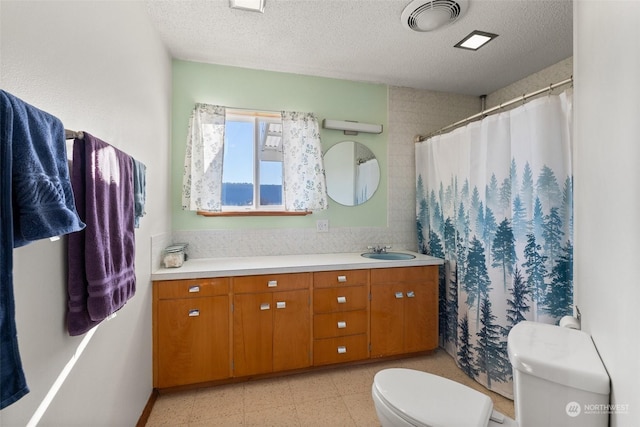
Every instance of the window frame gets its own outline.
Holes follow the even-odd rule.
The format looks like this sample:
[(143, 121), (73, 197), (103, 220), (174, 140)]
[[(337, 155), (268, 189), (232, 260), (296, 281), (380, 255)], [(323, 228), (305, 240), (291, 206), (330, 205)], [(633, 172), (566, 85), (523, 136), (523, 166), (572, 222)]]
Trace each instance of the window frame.
[(226, 133), (226, 123), (230, 121), (252, 123), (253, 127), (253, 204), (250, 206), (221, 205), (221, 212), (218, 212), (219, 215), (236, 215), (241, 216), (279, 214), (283, 213), (288, 214), (285, 210), (284, 199), (284, 188), (285, 182), (284, 167), (282, 171), (281, 192), (281, 204), (277, 205), (260, 205), (260, 186), (261, 188), (260, 173), (261, 169), (260, 148), (261, 141), (260, 136), (260, 122), (273, 123), (282, 125), (282, 118), (279, 112), (249, 110), (227, 109), (225, 113), (225, 135)]

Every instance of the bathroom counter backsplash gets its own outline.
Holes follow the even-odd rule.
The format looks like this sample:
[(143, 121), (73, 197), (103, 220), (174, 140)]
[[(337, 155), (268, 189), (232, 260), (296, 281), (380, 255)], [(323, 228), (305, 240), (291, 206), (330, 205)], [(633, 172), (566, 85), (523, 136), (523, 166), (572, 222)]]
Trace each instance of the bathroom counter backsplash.
[(444, 264), (442, 259), (409, 251), (393, 251), (407, 253), (416, 257), (408, 260), (378, 260), (362, 257), (360, 253), (337, 253), (239, 257), (201, 258), (190, 259), (178, 268), (160, 268), (152, 273), (152, 280), (177, 280), (264, 274), (271, 274), (360, 269), (438, 265)]

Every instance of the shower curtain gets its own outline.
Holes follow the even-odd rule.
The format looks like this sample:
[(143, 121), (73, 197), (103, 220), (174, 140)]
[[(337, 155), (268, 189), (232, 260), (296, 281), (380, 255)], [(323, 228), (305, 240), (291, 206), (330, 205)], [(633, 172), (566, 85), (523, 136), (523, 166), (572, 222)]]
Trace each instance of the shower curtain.
[(363, 203), (371, 198), (377, 187), (379, 180), (379, 168), (377, 160), (375, 159), (370, 159), (358, 164), (356, 169), (355, 198), (355, 204), (357, 205)]
[(446, 134), (436, 136), (416, 145), (417, 230), (420, 252), (446, 259), (440, 271), (439, 322), (440, 343), (465, 373), (488, 388), (509, 398), (513, 397), (511, 368), (507, 353), (507, 335), (513, 326), (524, 319), (557, 324), (562, 316), (572, 314), (573, 294), (572, 266), (573, 262), (571, 141), (572, 93), (568, 90), (559, 95), (546, 95), (509, 111), (488, 117)]

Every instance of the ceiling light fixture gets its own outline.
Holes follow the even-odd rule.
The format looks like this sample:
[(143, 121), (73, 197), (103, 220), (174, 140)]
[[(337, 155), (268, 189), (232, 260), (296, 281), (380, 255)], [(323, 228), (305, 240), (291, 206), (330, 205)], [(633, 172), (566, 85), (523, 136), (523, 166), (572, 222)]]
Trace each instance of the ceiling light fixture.
[(470, 50), (477, 50), (499, 35), (496, 34), (475, 30), (455, 45), (454, 47)]
[(263, 13), (265, 6), (265, 0), (229, 0), (229, 7), (235, 9), (258, 12)]

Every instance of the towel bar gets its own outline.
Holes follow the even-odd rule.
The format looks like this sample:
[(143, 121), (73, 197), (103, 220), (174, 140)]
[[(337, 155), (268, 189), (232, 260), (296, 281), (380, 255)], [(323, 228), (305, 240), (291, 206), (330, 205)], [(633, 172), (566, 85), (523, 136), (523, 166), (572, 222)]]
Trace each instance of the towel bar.
[(78, 132), (66, 129), (65, 130), (65, 139), (78, 139), (82, 140), (84, 138), (84, 134), (82, 131), (78, 131)]

